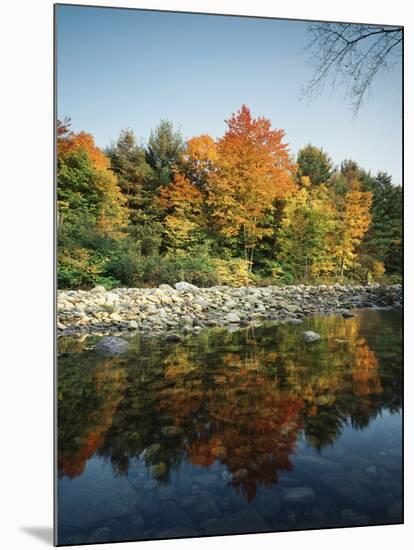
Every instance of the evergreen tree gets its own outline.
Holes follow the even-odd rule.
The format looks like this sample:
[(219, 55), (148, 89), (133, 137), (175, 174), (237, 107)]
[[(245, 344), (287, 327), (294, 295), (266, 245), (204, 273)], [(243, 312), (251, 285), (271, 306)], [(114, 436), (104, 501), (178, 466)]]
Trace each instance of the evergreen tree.
[(309, 144), (298, 152), (297, 162), (298, 168), (297, 173), (299, 180), (304, 176), (308, 177), (312, 185), (327, 184), (332, 174), (332, 162), (329, 156), (322, 149)]
[(126, 205), (129, 210), (129, 217), (132, 222), (136, 222), (139, 218), (139, 210), (145, 199), (146, 186), (151, 178), (152, 174), (152, 170), (146, 161), (146, 154), (144, 149), (137, 144), (136, 138), (132, 130), (128, 129), (121, 131), (117, 141), (109, 147), (105, 149), (105, 153), (110, 160), (110, 164), (112, 171), (116, 174), (119, 186), (126, 199)]
[(402, 223), (403, 214), (402, 193), (402, 187), (393, 185), (391, 176), (380, 172), (377, 176), (366, 181), (364, 187), (372, 193), (372, 206), (371, 210), (372, 220), (369, 230), (359, 248), (359, 253), (368, 271), (372, 272), (376, 262), (381, 262), (387, 274), (402, 274), (402, 234), (403, 230)]
[(157, 128), (151, 132), (146, 151), (146, 160), (153, 171), (153, 177), (151, 181), (152, 188), (156, 189), (161, 185), (167, 185), (172, 179), (173, 168), (177, 163), (184, 150), (185, 144), (180, 131), (175, 131), (171, 122), (166, 120), (162, 120)]

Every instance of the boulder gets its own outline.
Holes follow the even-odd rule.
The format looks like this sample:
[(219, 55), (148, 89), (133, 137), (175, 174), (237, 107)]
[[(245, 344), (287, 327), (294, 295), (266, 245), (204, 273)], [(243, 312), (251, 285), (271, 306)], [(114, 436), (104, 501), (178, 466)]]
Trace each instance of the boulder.
[(106, 290), (104, 286), (102, 285), (97, 285), (90, 291), (93, 293), (99, 293), (106, 292)]
[(356, 314), (346, 309), (342, 311), (342, 317), (347, 318), (351, 318), (356, 316)]
[(193, 321), (192, 317), (185, 315), (184, 315), (180, 317), (179, 322), (179, 326), (182, 327), (192, 327), (193, 325)]
[(167, 284), (162, 284), (157, 287), (160, 289), (160, 290), (169, 292), (174, 291), (174, 288), (171, 286)]
[(180, 335), (175, 333), (171, 333), (166, 335), (165, 340), (167, 342), (176, 342), (178, 343), (182, 341), (183, 339), (184, 338)]
[(192, 292), (200, 290), (198, 288), (198, 287), (192, 284), (185, 282), (179, 282), (174, 285), (176, 290), (181, 291), (190, 291)]
[(240, 318), (235, 312), (231, 312), (227, 314), (226, 319), (229, 323), (239, 323), (241, 319)]
[(310, 342), (316, 341), (320, 339), (321, 337), (319, 334), (312, 331), (305, 331), (304, 333), (303, 331), (303, 336), (305, 340), (305, 341)]
[(95, 347), (97, 351), (106, 355), (118, 355), (124, 353), (128, 350), (129, 346), (128, 342), (121, 338), (114, 336), (106, 336), (99, 341)]

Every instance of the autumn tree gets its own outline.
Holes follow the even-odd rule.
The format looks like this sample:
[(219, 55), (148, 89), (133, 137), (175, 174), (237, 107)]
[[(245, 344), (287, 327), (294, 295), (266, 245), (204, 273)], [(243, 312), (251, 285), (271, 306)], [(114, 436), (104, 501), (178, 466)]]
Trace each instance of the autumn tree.
[(58, 158), (58, 203), (60, 224), (64, 221), (66, 215), (73, 217), (78, 209), (82, 209), (89, 214), (93, 215), (97, 229), (108, 235), (117, 234), (126, 224), (126, 216), (123, 208), (124, 200), (115, 176), (110, 169), (109, 161), (102, 151), (95, 145), (93, 137), (89, 134), (82, 132), (75, 134), (71, 133), (69, 138), (67, 130), (61, 138), (64, 142), (64, 146), (58, 137), (58, 150), (60, 154)]
[(213, 174), (217, 160), (217, 145), (213, 138), (207, 134), (203, 134), (192, 138), (187, 141), (184, 151), (179, 161), (179, 168), (192, 182), (196, 187), (202, 191), (207, 189), (210, 176)]
[(123, 196), (118, 186), (116, 177), (110, 169), (108, 160), (101, 150), (95, 145), (93, 137), (85, 132), (72, 133), (68, 123), (58, 124), (57, 157), (58, 217), (58, 276), (59, 284), (65, 286), (91, 284), (101, 274), (105, 261), (103, 255), (97, 252), (98, 243), (121, 238), (127, 222)]
[(283, 216), (277, 238), (278, 250), (276, 256), (281, 273), (286, 282), (303, 281), (315, 281), (331, 276), (335, 269), (335, 264), (333, 254), (333, 240), (336, 228), (335, 210), (330, 201), (327, 190), (322, 186), (316, 189), (311, 188), (309, 181), (305, 175), (302, 179), (302, 187), (296, 195), (288, 200), (283, 212)]
[(187, 179), (183, 174), (176, 173), (170, 185), (161, 187), (159, 193), (159, 203), (166, 213), (164, 222), (169, 243), (172, 248), (187, 248), (192, 244), (200, 240), (200, 230), (202, 226), (202, 222), (203, 196), (199, 189)]
[(343, 279), (345, 272), (353, 268), (357, 265), (357, 249), (369, 227), (371, 220), (370, 210), (372, 201), (372, 193), (367, 191), (362, 191), (360, 183), (356, 180), (351, 185), (351, 189), (345, 196), (343, 206), (337, 217), (339, 221), (337, 235), (336, 256), (338, 260), (338, 275)]
[(257, 244), (271, 229), (264, 227), (263, 222), (267, 213), (273, 209), (276, 200), (290, 195), (294, 190), (293, 173), (295, 168), (289, 156), (288, 145), (282, 142), (286, 133), (282, 130), (272, 130), (270, 121), (262, 117), (253, 118), (248, 108), (244, 104), (239, 111), (226, 121), (228, 127), (223, 137), (217, 141), (217, 169), (211, 176), (208, 195), (208, 203), (212, 210), (212, 218), (217, 229), (224, 237), (240, 237), (245, 259), (252, 269), (254, 250)]

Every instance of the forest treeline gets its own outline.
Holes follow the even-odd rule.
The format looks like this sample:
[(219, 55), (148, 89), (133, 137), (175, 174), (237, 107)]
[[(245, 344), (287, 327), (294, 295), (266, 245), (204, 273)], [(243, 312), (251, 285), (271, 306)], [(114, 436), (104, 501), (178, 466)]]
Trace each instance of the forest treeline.
[(104, 150), (98, 149), (91, 134), (72, 132), (69, 118), (57, 123), (58, 259), (58, 284), (60, 288), (79, 288), (102, 284), (108, 288), (116, 286), (151, 286), (183, 280), (200, 286), (225, 285), (355, 282), (400, 282), (402, 266), (402, 190), (387, 173), (370, 174), (351, 160), (345, 160), (336, 168), (325, 151), (310, 144), (300, 150), (296, 159), (290, 154), (283, 130), (273, 129), (268, 118), (253, 118), (249, 109), (244, 105), (226, 121), (227, 127), (223, 136), (215, 140), (206, 134), (185, 140), (169, 121), (161, 121), (145, 144), (138, 143), (132, 129), (123, 130), (116, 141)]

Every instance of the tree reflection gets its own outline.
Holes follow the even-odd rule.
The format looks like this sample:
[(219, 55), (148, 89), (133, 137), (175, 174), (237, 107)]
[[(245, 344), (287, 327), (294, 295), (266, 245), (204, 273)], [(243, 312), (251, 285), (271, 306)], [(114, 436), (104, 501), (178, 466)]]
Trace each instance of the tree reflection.
[(138, 341), (139, 353), (135, 350), (122, 359), (102, 359), (91, 353), (79, 353), (76, 358), (62, 358), (59, 373), (59, 474), (71, 477), (81, 474), (88, 459), (96, 452), (110, 459), (116, 472), (121, 475), (127, 473), (132, 460), (137, 457), (144, 458), (149, 474), (162, 483), (168, 480), (172, 471), (185, 460), (196, 466), (207, 468), (219, 460), (229, 473), (229, 483), (249, 501), (255, 497), (258, 486), (277, 484), (279, 472), (292, 470), (291, 458), (299, 435), (303, 434), (309, 444), (319, 450), (335, 442), (347, 422), (362, 429), (385, 407), (397, 411), (401, 406), (401, 368), (399, 320), (385, 338), (376, 338), (378, 320), (366, 328), (363, 315), (347, 320), (336, 317), (312, 320), (312, 329), (322, 334), (322, 339), (311, 347), (300, 338), (303, 327), (286, 325), (241, 331), (231, 334), (221, 330), (207, 332), (180, 345), (168, 346), (154, 339)]

